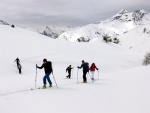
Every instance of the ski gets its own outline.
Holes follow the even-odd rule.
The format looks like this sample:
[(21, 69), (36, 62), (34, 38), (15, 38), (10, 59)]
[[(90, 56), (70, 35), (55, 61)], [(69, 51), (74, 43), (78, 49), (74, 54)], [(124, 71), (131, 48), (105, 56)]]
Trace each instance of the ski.
[(53, 87), (49, 87), (43, 88), (44, 87), (39, 87), (37, 88), (31, 88), (31, 90), (35, 90), (44, 89), (48, 89)]
[(36, 88), (31, 88), (31, 90), (37, 90), (42, 88), (40, 87)]

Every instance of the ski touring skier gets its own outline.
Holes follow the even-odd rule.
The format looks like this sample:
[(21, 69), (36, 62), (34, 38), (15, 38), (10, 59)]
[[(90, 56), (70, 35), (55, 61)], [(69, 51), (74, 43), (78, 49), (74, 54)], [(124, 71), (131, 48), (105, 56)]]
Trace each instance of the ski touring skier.
[(21, 66), (19, 58), (17, 57), (15, 61), (13, 62), (16, 62), (18, 70), (19, 70), (19, 74), (21, 74), (21, 70), (22, 66)]
[(70, 64), (66, 69), (66, 72), (68, 72), (68, 76), (65, 76), (70, 79), (71, 77), (71, 69), (73, 69), (73, 66), (72, 68)]
[(41, 67), (37, 66), (37, 65), (36, 63), (36, 68), (42, 69), (43, 67), (45, 71), (45, 76), (43, 78), (43, 89), (47, 88), (46, 87), (46, 83), (47, 85), (46, 80), (49, 82), (49, 87), (52, 87), (52, 83), (50, 77), (49, 77), (51, 73), (53, 74), (52, 64), (49, 60), (48, 62), (47, 59), (43, 59), (43, 63)]
[(88, 63), (83, 60), (82, 59), (82, 63), (81, 66), (78, 66), (78, 70), (79, 69), (83, 68), (83, 83), (87, 83), (87, 80), (86, 75), (88, 71), (89, 73), (89, 67)]
[(98, 71), (98, 69), (95, 64), (96, 63), (92, 63), (90, 67), (91, 75), (92, 73), (92, 78), (90, 79), (94, 80), (94, 74), (96, 68)]

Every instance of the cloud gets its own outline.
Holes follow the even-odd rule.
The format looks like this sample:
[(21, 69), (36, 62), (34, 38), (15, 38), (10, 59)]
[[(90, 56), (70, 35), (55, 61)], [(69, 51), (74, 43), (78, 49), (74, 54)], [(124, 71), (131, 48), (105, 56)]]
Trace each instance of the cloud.
[(5, 21), (19, 25), (34, 24), (40, 24), (42, 25), (51, 24), (55, 25), (56, 24), (80, 25), (89, 24), (87, 23), (100, 21), (101, 19), (105, 19), (112, 16), (120, 10), (122, 9), (126, 9), (130, 11), (134, 11), (138, 9), (144, 9), (150, 12), (150, 2), (147, 0), (97, 0), (0, 0), (0, 19), (2, 19)]

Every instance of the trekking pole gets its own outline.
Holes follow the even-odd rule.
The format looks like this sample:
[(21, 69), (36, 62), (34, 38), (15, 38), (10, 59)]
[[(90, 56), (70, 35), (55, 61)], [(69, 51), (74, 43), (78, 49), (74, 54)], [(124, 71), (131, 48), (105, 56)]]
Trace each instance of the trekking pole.
[(72, 79), (73, 77), (73, 70), (72, 72)]
[(35, 82), (35, 86), (36, 88), (36, 84), (37, 74), (37, 63), (36, 65), (36, 73)]
[(78, 74), (79, 68), (77, 71), (77, 85), (78, 83)]
[(91, 77), (89, 71), (88, 73), (90, 78), (93, 84), (93, 82), (94, 82)]
[(98, 81), (99, 79), (99, 70), (97, 70), (98, 72)]
[(57, 84), (54, 76), (52, 72), (53, 78), (58, 89), (58, 85)]

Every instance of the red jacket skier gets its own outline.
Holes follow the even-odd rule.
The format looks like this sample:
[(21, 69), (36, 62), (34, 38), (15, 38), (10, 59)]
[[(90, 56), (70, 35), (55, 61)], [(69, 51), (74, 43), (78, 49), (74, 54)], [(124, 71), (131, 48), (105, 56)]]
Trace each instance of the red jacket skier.
[(92, 80), (94, 80), (94, 74), (96, 68), (98, 71), (98, 69), (95, 64), (96, 63), (92, 63), (91, 68), (90, 66), (90, 70), (92, 74)]

